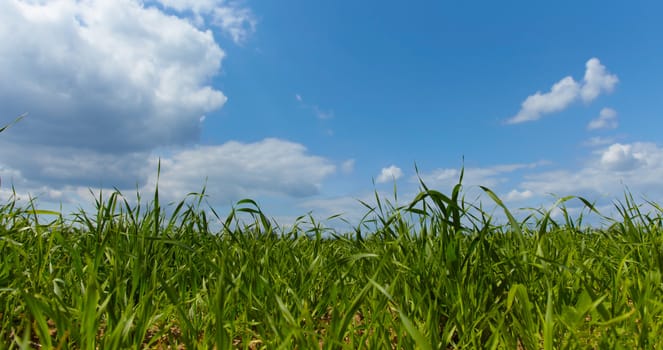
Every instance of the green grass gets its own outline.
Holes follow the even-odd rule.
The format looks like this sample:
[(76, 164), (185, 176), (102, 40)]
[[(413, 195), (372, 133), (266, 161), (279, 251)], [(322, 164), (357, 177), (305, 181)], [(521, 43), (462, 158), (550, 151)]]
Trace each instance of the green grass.
[[(131, 205), (119, 193), (97, 198), (95, 212), (78, 212), (70, 220), (57, 213), (37, 210), (36, 205), (19, 206), (11, 198), (0, 210), (0, 348), (113, 349), (138, 348), (239, 349), (360, 349), (444, 349), (493, 348), (498, 349), (663, 348), (663, 287), (661, 275), (663, 264), (662, 210), (654, 203), (648, 203), (658, 212), (645, 214), (629, 195), (615, 205), (620, 215), (600, 230), (583, 224), (583, 217), (569, 218), (565, 205), (570, 200), (586, 205), (585, 213), (595, 210), (585, 199), (570, 197), (559, 200), (563, 216), (555, 222), (547, 210), (534, 210), (524, 221), (518, 221), (489, 189), (484, 190), (504, 212), (508, 225), (497, 224), (492, 216), (463, 200), (460, 184), (448, 195), (427, 188), (422, 182), (422, 192), (408, 205), (399, 208), (376, 196), (376, 205), (365, 204), (368, 213), (352, 232), (342, 233), (326, 228), (308, 215), (286, 228), (277, 226), (250, 200), (239, 201), (231, 213), (222, 217), (206, 206), (203, 194), (194, 194), (179, 203), (162, 208), (157, 190), (149, 206)], [(211, 229), (210, 222), (221, 221), (220, 229)]]

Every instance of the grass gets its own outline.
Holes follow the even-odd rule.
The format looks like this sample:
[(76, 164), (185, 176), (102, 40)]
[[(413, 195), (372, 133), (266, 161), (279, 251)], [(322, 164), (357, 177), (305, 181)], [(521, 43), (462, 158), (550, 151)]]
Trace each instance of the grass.
[[(204, 194), (193, 194), (176, 205), (161, 207), (157, 189), (149, 206), (132, 205), (118, 192), (97, 199), (94, 213), (80, 212), (66, 220), (61, 214), (39, 210), (33, 203), (20, 208), (12, 198), (0, 207), (0, 339), (0, 348), (113, 349), (127, 348), (246, 349), (356, 349), (399, 348), (441, 349), (492, 348), (497, 349), (662, 348), (663, 316), (663, 234), (661, 206), (648, 202), (657, 212), (644, 214), (630, 195), (614, 205), (621, 215), (602, 230), (583, 225), (583, 217), (569, 218), (565, 205), (568, 200), (582, 200), (589, 212), (595, 209), (583, 198), (565, 197), (557, 204), (564, 215), (556, 222), (546, 210), (534, 210), (524, 221), (517, 221), (489, 188), (482, 189), (503, 209), (509, 225), (498, 225), (493, 217), (462, 199), (460, 183), (449, 196), (427, 188), (422, 182), (422, 192), (407, 206), (398, 207), (376, 196), (375, 206), (364, 203), (368, 213), (353, 232), (342, 234), (324, 227), (309, 216), (301, 217), (289, 228), (278, 227), (250, 200), (241, 200), (225, 218), (205, 206)], [(223, 224), (216, 231), (209, 226), (215, 219)]]

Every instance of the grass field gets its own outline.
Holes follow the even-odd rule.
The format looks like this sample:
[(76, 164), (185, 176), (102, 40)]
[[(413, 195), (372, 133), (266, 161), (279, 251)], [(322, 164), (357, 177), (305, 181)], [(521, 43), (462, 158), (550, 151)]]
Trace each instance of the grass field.
[[(446, 349), (491, 348), (502, 349), (663, 348), (663, 293), (661, 275), (663, 264), (662, 209), (654, 203), (645, 203), (657, 212), (644, 214), (630, 195), (615, 203), (620, 216), (598, 230), (584, 224), (582, 214), (575, 218), (566, 215), (565, 202), (585, 203), (587, 214), (593, 210), (589, 202), (575, 197), (564, 198), (557, 204), (563, 215), (554, 221), (547, 210), (534, 210), (525, 220), (517, 221), (490, 190), (482, 189), (503, 210), (509, 224), (501, 225), (479, 208), (463, 202), (459, 184), (449, 196), (422, 186), (422, 191), (409, 206), (397, 207), (376, 196), (376, 206), (366, 205), (367, 215), (352, 233), (334, 232), (306, 215), (287, 228), (278, 227), (250, 200), (239, 201), (232, 212), (222, 217), (206, 206), (203, 195), (193, 195), (176, 205), (163, 208), (156, 190), (149, 206), (131, 205), (118, 193), (97, 199), (95, 212), (79, 212), (67, 220), (60, 214), (37, 210), (37, 205), (18, 206), (12, 198), (0, 208), (0, 348), (113, 349), (135, 348), (346, 349)], [(209, 226), (212, 221), (221, 221), (217, 230)]]

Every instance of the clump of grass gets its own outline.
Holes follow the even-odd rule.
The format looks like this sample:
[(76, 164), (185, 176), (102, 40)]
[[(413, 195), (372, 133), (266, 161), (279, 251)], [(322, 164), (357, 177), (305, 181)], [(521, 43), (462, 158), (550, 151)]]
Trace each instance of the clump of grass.
[[(564, 203), (578, 199), (592, 212), (595, 208), (583, 198), (567, 197), (558, 201), (564, 218), (554, 221), (549, 210), (537, 210), (519, 222), (492, 191), (482, 188), (504, 212), (509, 224), (498, 224), (478, 206), (464, 202), (460, 183), (449, 196), (422, 185), (422, 191), (409, 205), (397, 206), (377, 195), (375, 205), (365, 203), (368, 213), (352, 232), (342, 233), (326, 228), (310, 216), (301, 216), (293, 225), (283, 229), (271, 221), (252, 200), (241, 200), (225, 218), (204, 204), (204, 191), (165, 209), (160, 203), (157, 189), (150, 205), (131, 204), (118, 192), (96, 198), (94, 213), (80, 211), (70, 220), (57, 213), (38, 210), (32, 202), (21, 208), (11, 199), (0, 207), (0, 340), (8, 348), (94, 349), (99, 348), (237, 348), (241, 349), (284, 348), (418, 348), (425, 349), (498, 348), (660, 348), (663, 323), (663, 293), (661, 275), (663, 260), (662, 217), (660, 207), (649, 202), (659, 212), (644, 214), (630, 195), (615, 205), (621, 216), (604, 229), (582, 226), (582, 218), (569, 218)], [(211, 229), (210, 221), (221, 221), (220, 229)]]

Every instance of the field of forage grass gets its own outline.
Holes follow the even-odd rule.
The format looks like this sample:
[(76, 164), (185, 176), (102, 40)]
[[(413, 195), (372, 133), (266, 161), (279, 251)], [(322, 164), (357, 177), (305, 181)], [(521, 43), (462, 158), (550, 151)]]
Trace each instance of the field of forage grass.
[[(562, 198), (556, 206), (563, 214), (554, 221), (549, 210), (535, 210), (519, 222), (490, 190), (482, 188), (504, 214), (507, 224), (497, 224), (492, 216), (463, 200), (459, 184), (449, 196), (422, 186), (422, 191), (409, 205), (398, 207), (377, 196), (375, 206), (366, 205), (367, 216), (350, 232), (337, 232), (305, 215), (286, 228), (275, 225), (252, 200), (241, 200), (229, 214), (220, 216), (205, 204), (204, 194), (192, 195), (177, 204), (161, 206), (157, 189), (149, 205), (131, 204), (118, 193), (96, 199), (96, 210), (67, 216), (40, 210), (32, 203), (22, 207), (13, 199), (0, 206), (0, 349), (126, 349), (130, 348), (215, 349), (460, 349), (483, 348), (506, 349), (609, 349), (663, 348), (663, 245), (662, 210), (656, 203), (644, 203), (655, 211), (644, 213), (630, 195), (614, 204), (620, 215), (597, 229), (583, 223), (583, 215), (599, 215), (588, 201), (577, 197)], [(570, 201), (586, 206), (582, 214), (572, 219), (564, 206)]]

